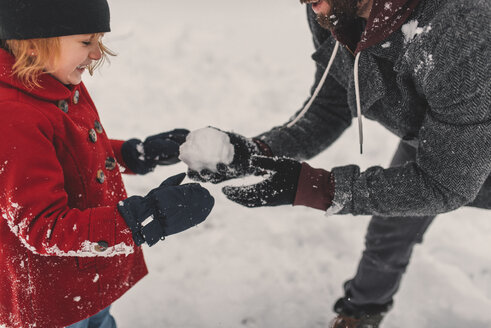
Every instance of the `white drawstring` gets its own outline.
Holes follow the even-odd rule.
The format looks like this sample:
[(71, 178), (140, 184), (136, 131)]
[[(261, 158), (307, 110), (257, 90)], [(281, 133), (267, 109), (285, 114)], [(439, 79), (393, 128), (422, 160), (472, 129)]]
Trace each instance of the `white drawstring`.
[[(324, 84), (331, 67), (336, 56), (339, 47), (339, 43), (337, 40), (327, 66), (320, 81), (315, 90), (312, 96), (308, 102), (299, 113), (291, 122), (287, 124), (287, 127), (291, 127), (302, 118), (309, 109), (316, 98), (321, 89)], [(360, 52), (355, 56), (354, 71), (355, 93), (356, 97), (357, 115), (358, 120), (359, 134), (360, 154), (363, 154), (363, 130), (361, 108), (360, 95), (359, 88), (358, 65), (361, 52)]]
[(325, 82), (326, 79), (330, 69), (336, 56), (339, 47), (339, 43), (337, 40), (336, 43), (327, 66), (320, 81), (315, 90), (312, 96), (309, 101), (300, 112), (294, 120), (287, 124), (287, 127), (290, 127), (294, 125), (299, 119), (303, 117), (310, 107), (320, 91), (320, 90)]
[(359, 87), (358, 66), (359, 60), (361, 52), (360, 52), (355, 56), (354, 71), (355, 92), (356, 98), (357, 113), (359, 132), (359, 133), (360, 154), (363, 154), (363, 131), (362, 120), (361, 107), (360, 96)]

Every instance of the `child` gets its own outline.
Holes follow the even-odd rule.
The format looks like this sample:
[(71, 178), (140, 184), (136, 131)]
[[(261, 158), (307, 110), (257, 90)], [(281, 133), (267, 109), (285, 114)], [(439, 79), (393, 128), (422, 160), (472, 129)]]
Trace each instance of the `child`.
[(136, 196), (127, 198), (118, 164), (131, 173), (145, 174), (159, 164), (177, 163), (178, 149), (189, 131), (180, 129), (147, 138), (144, 142), (134, 139), (125, 142), (108, 139), (101, 125), (97, 111), (80, 78), (86, 69), (91, 72), (110, 52), (101, 42), (102, 33), (110, 32), (107, 0), (0, 0), (0, 120), (2, 124), (0, 137), (0, 328), (24, 327), (53, 328), (76, 324), (72, 327), (115, 327), (114, 319), (109, 314), (108, 307), (147, 273), (140, 245), (145, 242), (151, 246), (164, 237), (187, 229), (203, 221), (212, 209), (214, 202), (208, 191), (197, 184), (180, 185), (185, 176), (181, 174), (168, 179), (144, 197)]

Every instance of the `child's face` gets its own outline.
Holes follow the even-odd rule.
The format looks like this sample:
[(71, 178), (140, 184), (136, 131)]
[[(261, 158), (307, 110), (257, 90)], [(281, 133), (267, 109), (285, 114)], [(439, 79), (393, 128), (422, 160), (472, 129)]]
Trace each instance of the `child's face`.
[(51, 75), (64, 84), (69, 84), (76, 85), (80, 83), (82, 75), (88, 66), (95, 60), (99, 60), (102, 56), (98, 40), (90, 34), (86, 35), (73, 35), (60, 37), (60, 55), (57, 62), (49, 65), (47, 68)]

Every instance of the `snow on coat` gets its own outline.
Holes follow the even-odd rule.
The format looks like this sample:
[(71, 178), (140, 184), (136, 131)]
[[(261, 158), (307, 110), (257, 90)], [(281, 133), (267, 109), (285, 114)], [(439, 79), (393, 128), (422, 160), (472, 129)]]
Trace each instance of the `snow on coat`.
[(13, 78), (11, 72), (13, 57), (0, 48), (0, 115), (2, 127), (0, 133), (0, 327), (22, 327), (53, 328), (66, 326), (99, 312), (121, 296), (147, 273), (141, 249), (134, 245), (131, 234), (115, 205), (127, 196), (117, 161), (121, 162), (121, 141), (109, 140), (100, 124), (98, 113), (83, 83), (68, 88), (47, 74), (42, 76), (42, 88), (27, 89)]

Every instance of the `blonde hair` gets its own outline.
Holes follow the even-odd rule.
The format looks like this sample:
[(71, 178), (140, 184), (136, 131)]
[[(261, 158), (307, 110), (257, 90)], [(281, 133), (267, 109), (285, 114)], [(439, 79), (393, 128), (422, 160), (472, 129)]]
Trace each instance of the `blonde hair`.
[[(6, 40), (5, 45), (15, 58), (15, 62), (12, 69), (12, 74), (26, 86), (31, 88), (36, 87), (40, 87), (39, 78), (43, 73), (51, 73), (46, 71), (47, 64), (59, 61), (60, 51), (60, 37), (47, 38), (20, 40)], [(108, 57), (117, 55), (104, 45), (101, 40), (103, 33), (95, 33), (90, 36), (97, 40), (102, 57), (88, 67), (89, 74), (93, 76), (95, 69), (101, 66), (105, 61), (109, 61)], [(33, 53), (37, 54), (34, 57)]]

